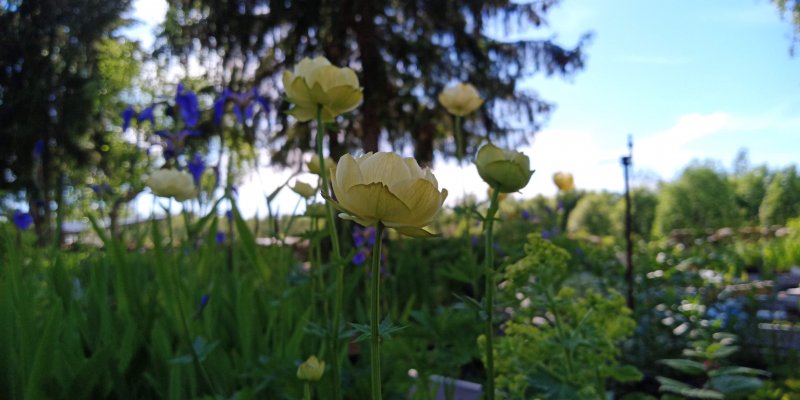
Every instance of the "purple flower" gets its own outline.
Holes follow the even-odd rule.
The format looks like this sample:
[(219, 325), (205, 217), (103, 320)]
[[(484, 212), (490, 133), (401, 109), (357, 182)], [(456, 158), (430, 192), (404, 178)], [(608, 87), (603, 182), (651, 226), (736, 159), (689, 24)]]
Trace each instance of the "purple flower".
[(185, 129), (177, 133), (172, 133), (168, 131), (161, 130), (154, 133), (166, 140), (166, 146), (164, 150), (164, 157), (168, 159), (175, 157), (183, 150), (185, 144), (186, 138), (196, 136), (201, 134), (200, 131)]
[(140, 112), (137, 119), (139, 123), (141, 123), (145, 121), (149, 121), (153, 126), (155, 125), (154, 110), (155, 105), (151, 105)]
[(200, 114), (199, 109), (197, 96), (192, 90), (185, 90), (184, 86), (182, 83), (178, 85), (175, 102), (179, 109), (180, 114), (186, 126), (193, 129), (199, 121)]
[(530, 212), (527, 210), (523, 210), (521, 213), (521, 218), (526, 221), (530, 220), (531, 216)]
[(225, 242), (226, 236), (224, 232), (220, 231), (218, 231), (215, 236), (216, 243), (218, 244), (222, 244)]
[(122, 129), (124, 133), (129, 128), (131, 119), (136, 115), (136, 112), (132, 106), (128, 105), (128, 106), (121, 114), (123, 121)]
[(15, 210), (12, 218), (13, 222), (18, 229), (24, 231), (28, 229), (33, 223), (33, 218), (31, 214), (26, 212), (24, 213), (18, 210)]
[(90, 187), (95, 194), (98, 195), (102, 195), (106, 193), (110, 193), (111, 189), (110, 185), (106, 184), (102, 184), (100, 185), (90, 185)]
[(254, 88), (246, 92), (240, 93), (234, 92), (229, 89), (225, 89), (220, 97), (214, 102), (214, 121), (217, 126), (221, 124), (225, 106), (228, 101), (233, 102), (233, 111), (236, 116), (238, 121), (243, 124), (254, 116), (254, 107), (257, 102), (265, 113), (269, 111), (270, 107), (266, 98), (258, 95), (257, 90)]
[(43, 139), (40, 139), (35, 142), (32, 153), (34, 159), (37, 160), (41, 158), (45, 148), (45, 143)]
[(195, 185), (200, 186), (200, 181), (205, 170), (206, 165), (202, 157), (199, 153), (195, 153), (194, 157), (187, 163), (187, 167), (189, 171), (193, 177)]
[(229, 221), (233, 221), (234, 215), (233, 217), (233, 212), (231, 210), (227, 210), (229, 211), (226, 211), (225, 215), (228, 220)]
[(480, 245), (480, 239), (478, 236), (472, 235), (470, 237), (470, 242), (473, 247), (476, 247)]
[(367, 244), (370, 246), (374, 246), (374, 245), (376, 238), (376, 228), (374, 227), (367, 227), (366, 229), (365, 227), (365, 232), (367, 235)]
[(366, 251), (362, 250), (361, 250), (353, 256), (352, 260), (353, 264), (359, 266), (365, 263), (367, 258), (367, 256)]

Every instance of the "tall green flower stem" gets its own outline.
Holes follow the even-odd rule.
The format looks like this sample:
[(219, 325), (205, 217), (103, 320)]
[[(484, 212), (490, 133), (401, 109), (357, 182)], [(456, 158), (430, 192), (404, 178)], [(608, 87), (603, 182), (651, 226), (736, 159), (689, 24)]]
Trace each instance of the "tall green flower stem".
[(372, 253), (372, 262), (370, 278), (371, 294), (370, 317), (371, 333), (370, 337), (371, 349), (371, 374), (372, 400), (379, 400), (382, 398), (381, 393), (381, 369), (380, 346), (381, 339), (379, 331), (380, 319), (380, 270), (382, 239), (384, 228), (384, 224), (380, 222), (377, 224)]
[(455, 115), (455, 132), (456, 144), (457, 148), (456, 151), (457, 155), (457, 159), (460, 163), (463, 157), (463, 141), (461, 125), (462, 123), (462, 117), (459, 115)]
[[(336, 278), (335, 295), (331, 337), (332, 362), (331, 365), (334, 399), (341, 400), (340, 379), (340, 361), (339, 357), (340, 349), (339, 327), (341, 322), (342, 307), (344, 294), (344, 264), (342, 264), (342, 260), (338, 237), (334, 216), (334, 210), (332, 204), (326, 200), (327, 218), (326, 224), (328, 228), (331, 239), (331, 244), (333, 252), (333, 261), (335, 265), (336, 272)], [(317, 125), (316, 140), (316, 148), (320, 164), (320, 174), (322, 181), (322, 187), (319, 189), (327, 196), (330, 190), (328, 172), (326, 168), (323, 147), (324, 126), (322, 119), (322, 106), (318, 104), (316, 118)]]
[(493, 239), (493, 225), (496, 214), (499, 208), (499, 190), (493, 188), (491, 197), (490, 206), (487, 212), (485, 223), (485, 305), (485, 334), (486, 340), (485, 344), (486, 352), (486, 383), (484, 393), (484, 398), (488, 400), (494, 400), (495, 396), (494, 389), (494, 375), (493, 342), (494, 331), (493, 322), (493, 315), (495, 288), (494, 254)]
[(311, 400), (312, 398), (311, 393), (311, 389), (310, 382), (306, 381), (304, 384), (304, 400)]

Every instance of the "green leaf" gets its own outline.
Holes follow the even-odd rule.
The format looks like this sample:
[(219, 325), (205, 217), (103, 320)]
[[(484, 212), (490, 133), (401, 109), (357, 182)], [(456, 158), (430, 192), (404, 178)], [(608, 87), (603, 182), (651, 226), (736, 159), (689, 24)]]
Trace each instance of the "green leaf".
[(722, 393), (712, 390), (695, 388), (682, 382), (661, 376), (657, 376), (656, 379), (661, 385), (659, 391), (677, 394), (690, 398), (705, 399), (724, 399), (724, 395)]
[(626, 365), (622, 366), (617, 366), (611, 370), (611, 377), (615, 380), (622, 383), (635, 382), (641, 381), (643, 377), (642, 372), (635, 367), (631, 365)]
[(763, 384), (762, 380), (756, 377), (737, 375), (724, 375), (713, 377), (709, 380), (710, 386), (726, 395), (742, 396), (753, 392), (759, 389)]
[(744, 375), (759, 376), (769, 377), (771, 374), (767, 371), (762, 370), (753, 368), (737, 366), (731, 366), (727, 367), (723, 367), (709, 371), (708, 374), (711, 377), (726, 375)]
[(691, 360), (683, 359), (664, 359), (656, 361), (660, 364), (665, 365), (669, 367), (689, 375), (700, 375), (705, 373), (705, 368), (703, 364), (699, 362)]

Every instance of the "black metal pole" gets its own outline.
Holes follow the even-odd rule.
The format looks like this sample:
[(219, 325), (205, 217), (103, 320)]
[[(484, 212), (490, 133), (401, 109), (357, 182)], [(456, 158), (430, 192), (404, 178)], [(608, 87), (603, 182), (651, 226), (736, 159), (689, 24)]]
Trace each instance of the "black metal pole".
[(631, 203), (629, 180), (629, 170), (632, 165), (632, 138), (629, 134), (628, 139), (628, 155), (620, 158), (624, 169), (625, 189), (625, 232), (624, 232), (626, 243), (626, 272), (625, 274), (627, 286), (627, 306), (633, 311), (635, 306), (634, 295), (633, 263), (632, 258), (633, 253), (632, 232)]

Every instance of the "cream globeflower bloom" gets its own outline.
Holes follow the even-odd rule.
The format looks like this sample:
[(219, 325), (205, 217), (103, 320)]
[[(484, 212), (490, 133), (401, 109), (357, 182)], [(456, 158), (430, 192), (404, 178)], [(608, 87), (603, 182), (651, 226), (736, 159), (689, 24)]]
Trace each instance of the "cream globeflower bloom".
[(291, 188), (291, 190), (306, 199), (314, 197), (316, 194), (316, 188), (307, 183), (300, 181), (296, 181), (294, 185)]
[[(310, 173), (312, 173), (316, 175), (320, 175), (320, 159), (317, 154), (313, 154), (310, 159), (306, 164), (307, 167)], [(332, 158), (328, 157), (324, 157), (326, 170), (336, 166)]]
[(366, 154), (356, 158), (346, 154), (339, 160), (335, 173), (332, 173), (332, 185), (336, 200), (332, 203), (343, 212), (340, 217), (353, 220), (364, 226), (374, 226), (380, 223), (403, 234), (416, 237), (431, 236), (423, 227), (430, 224), (440, 209), (447, 196), (447, 189), (439, 190), (438, 182), (429, 168), (421, 169), (414, 158), (403, 158), (393, 153), (380, 152)]
[(294, 67), (293, 71), (284, 71), (282, 79), (287, 98), (295, 106), (288, 112), (301, 122), (309, 121), (316, 118), (317, 106), (322, 106), (322, 121), (327, 122), (333, 121), (336, 116), (355, 109), (361, 102), (363, 97), (363, 90), (354, 71), (349, 68), (339, 68), (334, 66), (324, 57), (317, 57), (313, 59), (304, 58)]
[(150, 174), (145, 183), (151, 190), (154, 195), (162, 197), (173, 197), (179, 201), (184, 201), (194, 197), (198, 194), (197, 193), (192, 176), (189, 174), (172, 169), (161, 169)]
[(556, 172), (553, 176), (553, 181), (558, 188), (562, 192), (569, 192), (573, 190), (575, 185), (574, 184), (574, 179), (572, 173), (560, 172)]
[(455, 85), (448, 87), (441, 92), (438, 97), (439, 101), (451, 114), (462, 117), (471, 113), (481, 106), (484, 101), (480, 96), (476, 88), (470, 84), (459, 83)]
[(502, 193), (515, 192), (525, 187), (528, 183), (533, 173), (530, 169), (530, 162), (528, 157), (519, 152), (511, 150), (505, 150), (491, 144), (485, 144), (478, 152), (475, 162), (478, 172), (482, 179), (492, 187)]
[(325, 368), (325, 362), (319, 360), (314, 356), (312, 355), (304, 362), (298, 367), (297, 373), (297, 377), (302, 380), (311, 381), (318, 381), (322, 378)]

